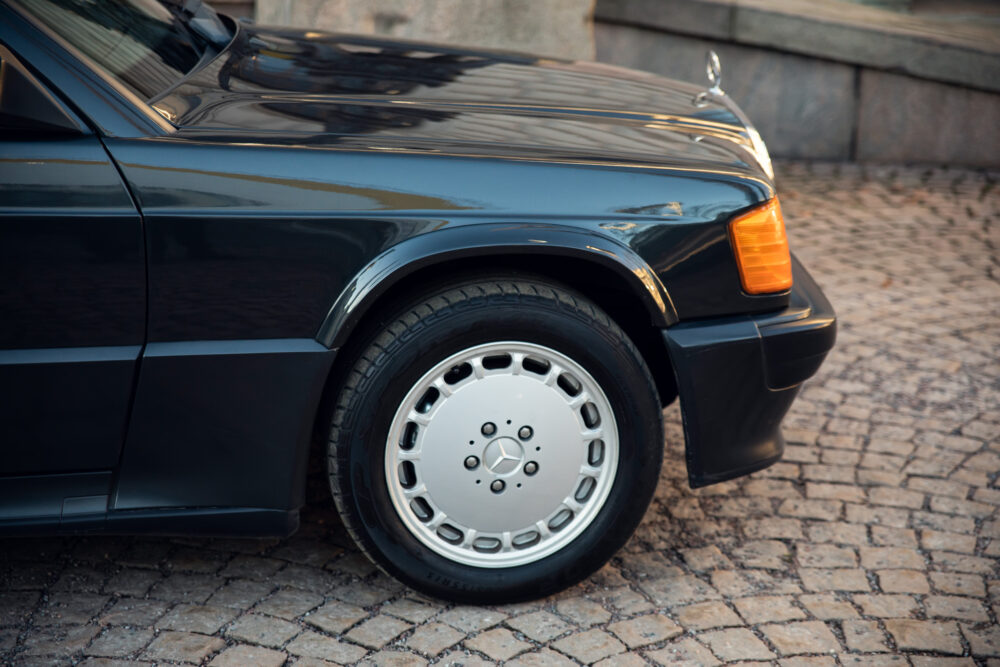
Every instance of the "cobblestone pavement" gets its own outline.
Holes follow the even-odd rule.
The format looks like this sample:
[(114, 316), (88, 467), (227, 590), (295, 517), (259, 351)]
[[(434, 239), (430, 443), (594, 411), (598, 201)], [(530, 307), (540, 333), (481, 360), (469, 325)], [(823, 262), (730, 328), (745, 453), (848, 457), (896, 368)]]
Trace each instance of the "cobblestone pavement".
[(424, 599), (375, 571), (353, 548), (326, 500), (308, 506), (300, 533), (284, 541), (117, 538), (23, 539), (0, 543), (0, 660), (17, 663), (200, 662), (215, 665), (319, 665), (321, 658), (347, 664), (366, 659), (378, 664), (573, 664), (710, 664), (758, 661), (783, 665), (1000, 665), (1000, 486), (1000, 174), (947, 170), (836, 167), (782, 164), (780, 185), (794, 247), (827, 291), (841, 318), (839, 344), (817, 377), (808, 384), (785, 424), (789, 444), (783, 462), (746, 479), (692, 492), (685, 483), (678, 407), (667, 409), (668, 456), (656, 498), (634, 540), (598, 574), (563, 594), (533, 603), (499, 607), (456, 607)]

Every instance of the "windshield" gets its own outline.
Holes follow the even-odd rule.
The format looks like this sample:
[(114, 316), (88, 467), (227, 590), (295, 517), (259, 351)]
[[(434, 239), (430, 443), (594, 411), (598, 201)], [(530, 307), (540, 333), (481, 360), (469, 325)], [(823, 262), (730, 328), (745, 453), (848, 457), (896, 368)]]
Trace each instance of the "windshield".
[[(173, 86), (186, 74), (194, 69), (205, 56), (214, 54), (219, 45), (208, 38), (212, 33), (198, 28), (180, 6), (166, 6), (154, 0), (19, 0), (19, 4), (40, 21), (147, 101)], [(218, 18), (206, 7), (199, 7), (195, 17), (202, 22), (213, 21), (216, 34), (220, 33)]]

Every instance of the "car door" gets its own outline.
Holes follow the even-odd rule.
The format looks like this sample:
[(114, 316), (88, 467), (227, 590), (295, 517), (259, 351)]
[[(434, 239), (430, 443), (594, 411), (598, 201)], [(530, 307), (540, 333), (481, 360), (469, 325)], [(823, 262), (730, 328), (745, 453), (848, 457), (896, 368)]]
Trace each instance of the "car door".
[(20, 57), (0, 41), (0, 520), (56, 516), (80, 510), (103, 513), (111, 481), (111, 472), (119, 463), (137, 364), (145, 334), (145, 264), (141, 218), (100, 140), (54, 92), (45, 86)]

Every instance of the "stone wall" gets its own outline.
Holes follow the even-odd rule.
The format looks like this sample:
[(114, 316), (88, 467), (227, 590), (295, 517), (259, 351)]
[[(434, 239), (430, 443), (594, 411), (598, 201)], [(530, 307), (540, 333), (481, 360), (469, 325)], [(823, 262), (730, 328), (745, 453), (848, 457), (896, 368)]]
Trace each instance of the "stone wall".
[(595, 14), (597, 59), (693, 82), (705, 81), (704, 64), (706, 50), (715, 49), (722, 59), (723, 88), (743, 107), (776, 157), (815, 159), (1000, 166), (1000, 31), (984, 26), (952, 26), (835, 0), (818, 3), (801, 0), (598, 0)]
[(593, 60), (595, 56), (592, 19), (594, 0), (406, 0), (257, 0), (256, 22), (353, 33), (378, 34), (467, 46), (517, 50), (572, 59)]
[(650, 71), (687, 81), (707, 83), (705, 71), (705, 54), (710, 49), (717, 50), (722, 64), (722, 87), (747, 112), (773, 155), (781, 157), (838, 160), (847, 159), (850, 153), (854, 126), (850, 110), (854, 103), (854, 72), (852, 67), (833, 63), (819, 63), (797, 55), (772, 52), (725, 42), (675, 35), (668, 36), (656, 31), (599, 22), (596, 27), (599, 60)]

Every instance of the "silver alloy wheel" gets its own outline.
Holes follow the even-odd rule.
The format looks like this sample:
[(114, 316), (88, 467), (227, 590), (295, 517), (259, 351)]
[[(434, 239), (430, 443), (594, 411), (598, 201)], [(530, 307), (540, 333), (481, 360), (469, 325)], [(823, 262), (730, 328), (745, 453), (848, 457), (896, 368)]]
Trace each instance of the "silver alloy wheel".
[(470, 347), (435, 364), (406, 394), (391, 423), (385, 449), (385, 473), (391, 501), (401, 521), (414, 536), (434, 552), (453, 561), (485, 568), (511, 567), (539, 561), (570, 543), (587, 528), (607, 500), (617, 469), (619, 453), (618, 429), (611, 406), (601, 387), (583, 367), (559, 351), (527, 342), (497, 342)]

